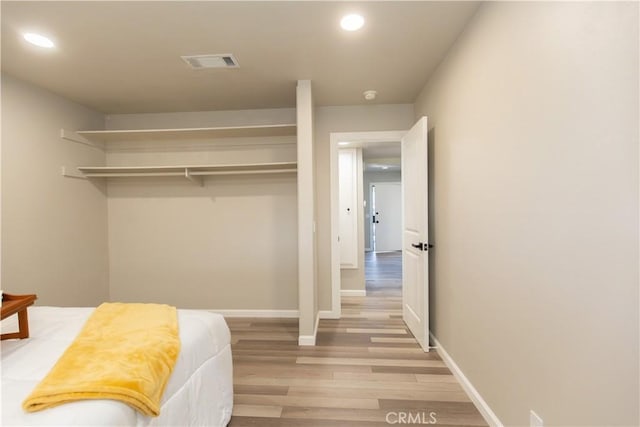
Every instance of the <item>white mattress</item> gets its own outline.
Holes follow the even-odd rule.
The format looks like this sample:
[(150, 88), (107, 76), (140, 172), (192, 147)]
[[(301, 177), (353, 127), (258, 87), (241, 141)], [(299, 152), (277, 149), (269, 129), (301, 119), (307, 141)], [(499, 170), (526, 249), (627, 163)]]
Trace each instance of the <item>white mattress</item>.
[[(121, 426), (190, 425), (225, 426), (230, 420), (233, 402), (232, 365), (229, 330), (222, 316), (204, 311), (190, 310), (178, 310), (181, 350), (173, 372), (163, 395), (160, 416), (153, 418), (142, 415), (124, 403), (111, 400), (88, 400), (71, 403), (34, 413), (25, 413), (20, 404), (47, 373), (76, 336), (94, 308), (29, 307), (29, 320), (30, 338), (22, 340), (6, 340), (1, 342), (1, 425), (6, 426), (45, 425), (72, 426)], [(2, 333), (17, 330), (17, 316), (12, 316), (2, 321)]]

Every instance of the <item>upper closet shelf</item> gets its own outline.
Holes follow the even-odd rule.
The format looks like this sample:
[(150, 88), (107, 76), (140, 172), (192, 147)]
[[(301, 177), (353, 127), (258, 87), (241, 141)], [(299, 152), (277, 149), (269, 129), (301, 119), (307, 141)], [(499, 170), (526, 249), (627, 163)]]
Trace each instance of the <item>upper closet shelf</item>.
[(127, 141), (140, 140), (184, 139), (224, 138), (245, 137), (296, 136), (296, 124), (277, 124), (275, 125), (263, 125), (228, 127), (192, 128), (170, 129), (115, 130), (87, 131), (76, 131), (75, 133), (93, 142)]

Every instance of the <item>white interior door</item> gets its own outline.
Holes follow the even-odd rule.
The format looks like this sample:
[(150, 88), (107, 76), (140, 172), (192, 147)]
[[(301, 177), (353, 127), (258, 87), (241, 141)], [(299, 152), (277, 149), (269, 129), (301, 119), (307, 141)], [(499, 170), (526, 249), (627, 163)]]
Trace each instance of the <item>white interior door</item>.
[(387, 183), (378, 183), (374, 184), (374, 209), (372, 217), (374, 228), (374, 245), (375, 251), (397, 251), (402, 249), (402, 200), (401, 183), (397, 182), (389, 182)]
[(357, 216), (358, 212), (357, 205), (357, 186), (358, 182), (357, 175), (357, 153), (356, 149), (339, 149), (339, 226), (340, 264), (341, 268), (358, 268)]
[(403, 214), (403, 319), (408, 327), (424, 350), (428, 351), (429, 344), (428, 263), (428, 184), (427, 117), (422, 117), (406, 134), (402, 139)]

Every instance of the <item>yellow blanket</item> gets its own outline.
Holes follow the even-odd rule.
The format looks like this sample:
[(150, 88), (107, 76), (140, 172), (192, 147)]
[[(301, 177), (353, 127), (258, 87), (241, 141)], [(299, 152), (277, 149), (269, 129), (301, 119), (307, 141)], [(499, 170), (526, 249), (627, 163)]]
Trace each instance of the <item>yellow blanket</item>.
[(96, 308), (80, 333), (46, 376), (23, 403), (23, 408), (31, 413), (69, 402), (87, 399), (115, 399), (126, 403), (147, 416), (158, 416), (160, 411), (160, 401), (180, 350), (176, 308), (166, 305), (144, 304), (105, 303)]

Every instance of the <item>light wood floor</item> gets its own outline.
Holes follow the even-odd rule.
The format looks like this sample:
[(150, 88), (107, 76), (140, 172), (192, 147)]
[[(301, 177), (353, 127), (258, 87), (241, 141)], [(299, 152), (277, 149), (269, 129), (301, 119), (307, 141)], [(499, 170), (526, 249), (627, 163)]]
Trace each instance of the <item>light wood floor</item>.
[(396, 251), (394, 252), (385, 252), (381, 253), (369, 252), (365, 252), (365, 278), (367, 295), (372, 296), (401, 296), (402, 280), (402, 251)]
[(391, 273), (378, 264), (379, 281), (367, 275), (368, 297), (346, 297), (342, 299), (342, 318), (338, 320), (320, 320), (316, 347), (298, 347), (297, 342), (298, 334), (297, 319), (227, 319), (232, 333), (232, 347), (234, 367), (234, 411), (230, 426), (381, 426), (398, 420), (399, 411), (428, 422), (432, 412), (439, 425), (480, 426), (486, 423), (435, 351), (423, 353), (401, 319), (401, 297)]

